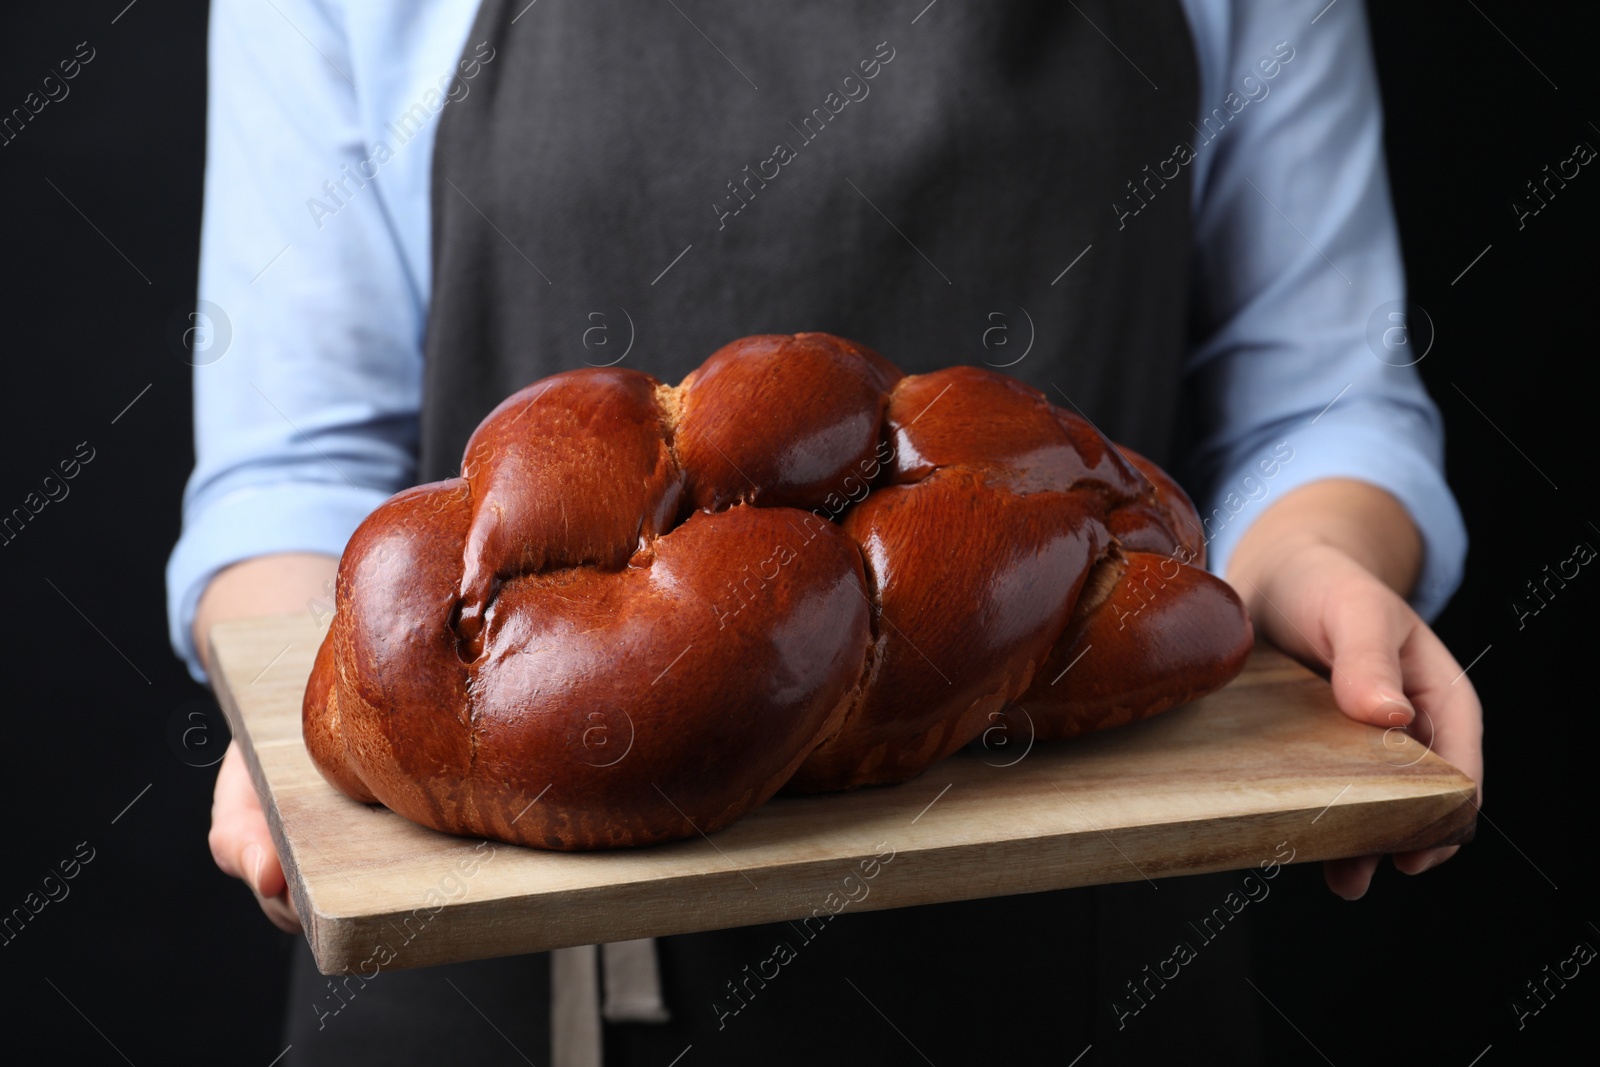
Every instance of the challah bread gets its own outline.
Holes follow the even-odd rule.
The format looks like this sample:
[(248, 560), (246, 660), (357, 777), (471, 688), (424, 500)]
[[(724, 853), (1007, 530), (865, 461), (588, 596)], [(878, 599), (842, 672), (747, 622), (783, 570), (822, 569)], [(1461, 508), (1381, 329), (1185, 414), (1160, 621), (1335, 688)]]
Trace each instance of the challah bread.
[(968, 366), (908, 377), (872, 350), (826, 334), (746, 337), (719, 350), (675, 388), (631, 369), (585, 369), (543, 379), (505, 400), (468, 441), (460, 477), (403, 491), (376, 510), (354, 534), (339, 565), (336, 612), (306, 691), (303, 732), (314, 762), (339, 790), (438, 830), (560, 850), (649, 844), (718, 830), (783, 789), (805, 793), (908, 780), (978, 736), (1007, 703), (1021, 703), (1043, 740), (1129, 722), (1219, 688), (1243, 667), (1251, 627), (1232, 589), (1202, 570), (1203, 534), (1190, 501), (1166, 474), (1017, 380)]

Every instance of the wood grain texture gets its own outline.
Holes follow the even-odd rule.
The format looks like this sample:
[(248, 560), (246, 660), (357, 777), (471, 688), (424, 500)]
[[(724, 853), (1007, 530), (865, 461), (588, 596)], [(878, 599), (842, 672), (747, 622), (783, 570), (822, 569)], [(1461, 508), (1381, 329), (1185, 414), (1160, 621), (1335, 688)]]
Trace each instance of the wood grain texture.
[(826, 914), (848, 891), (843, 881), (864, 861), (894, 850), (852, 910), (867, 910), (1243, 868), (1270, 860), (1279, 842), (1290, 842), (1296, 863), (1469, 841), (1476, 819), (1472, 780), (1413, 740), (1353, 722), (1337, 711), (1328, 684), (1271, 648), (1257, 647), (1242, 675), (1221, 692), (1143, 723), (1068, 742), (1028, 746), (1024, 727), (1006, 745), (959, 752), (909, 783), (842, 794), (776, 798), (714, 835), (649, 848), (590, 853), (555, 853), (443, 835), (339, 794), (315, 769), (301, 739), (301, 698), (323, 630), (307, 615), (224, 623), (210, 634), (218, 696), (247, 758), (318, 966), (327, 974), (406, 968)]

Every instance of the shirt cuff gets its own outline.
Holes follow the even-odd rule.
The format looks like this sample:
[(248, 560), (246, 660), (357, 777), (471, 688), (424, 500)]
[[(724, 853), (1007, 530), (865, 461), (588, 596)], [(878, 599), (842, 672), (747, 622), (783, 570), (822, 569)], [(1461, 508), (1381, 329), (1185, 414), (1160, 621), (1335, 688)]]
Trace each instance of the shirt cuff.
[(1423, 564), (1409, 603), (1422, 619), (1431, 624), (1461, 583), (1468, 538), (1458, 505), (1441, 472), (1437, 458), (1420, 445), (1387, 427), (1328, 419), (1322, 424), (1285, 430), (1275, 442), (1226, 467), (1200, 511), (1206, 533), (1209, 569), (1223, 576), (1232, 553), (1247, 529), (1264, 513), (1269, 503), (1301, 485), (1327, 478), (1351, 478), (1372, 484), (1392, 494), (1406, 509), (1420, 532), (1423, 544)]
[(299, 482), (238, 489), (187, 515), (184, 530), (168, 562), (166, 574), (170, 642), (197, 682), (208, 681), (199, 661), (192, 634), (198, 601), (205, 588), (220, 570), (236, 562), (266, 554), (286, 552), (312, 552), (338, 556), (360, 522), (391, 495), (381, 490), (334, 484)]

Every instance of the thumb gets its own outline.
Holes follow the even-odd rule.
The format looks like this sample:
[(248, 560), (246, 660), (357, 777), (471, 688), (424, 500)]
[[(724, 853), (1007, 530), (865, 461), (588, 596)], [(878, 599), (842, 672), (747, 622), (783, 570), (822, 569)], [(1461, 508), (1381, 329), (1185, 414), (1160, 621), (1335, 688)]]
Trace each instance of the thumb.
[(277, 897), (286, 889), (286, 881), (270, 838), (265, 843), (253, 841), (245, 846), (240, 867), (244, 880), (258, 896), (265, 898)]
[(1331, 682), (1336, 702), (1346, 715), (1359, 721), (1390, 729), (1404, 729), (1413, 722), (1417, 711), (1406, 695), (1400, 654), (1412, 628), (1414, 618), (1407, 607), (1386, 588), (1378, 588), (1363, 596), (1351, 598), (1326, 621), (1326, 632), (1332, 646)]
[(276, 897), (284, 891), (286, 883), (276, 851), (264, 821), (257, 823), (247, 817), (215, 823), (211, 835), (212, 852), (219, 868), (225, 873), (242, 880), (259, 896), (265, 898)]
[(215, 861), (225, 874), (242, 879), (259, 897), (272, 898), (283, 892), (286, 884), (266, 819), (255, 793), (241, 754), (235, 742), (230, 745), (220, 768), (215, 789), (211, 826), (208, 842)]

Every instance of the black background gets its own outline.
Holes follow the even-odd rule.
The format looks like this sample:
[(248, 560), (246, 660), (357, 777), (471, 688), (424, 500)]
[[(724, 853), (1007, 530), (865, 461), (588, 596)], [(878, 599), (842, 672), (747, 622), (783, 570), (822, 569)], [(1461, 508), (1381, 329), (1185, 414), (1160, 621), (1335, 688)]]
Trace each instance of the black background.
[[(180, 490), (191, 465), (189, 376), (173, 325), (193, 305), (203, 157), (205, 4), (192, 0), (140, 3), (102, 2), (7, 7), (0, 36), (0, 107), (8, 112), (85, 38), (97, 57), (0, 157), (5, 256), (0, 278), (4, 437), (0, 511), (10, 511), (85, 440), (96, 452), (62, 501), (50, 504), (0, 555), (6, 610), (2, 913), (11, 910), (84, 840), (96, 851), (63, 901), (51, 904), (0, 952), (8, 1035), (38, 1038), (73, 1063), (154, 1062), (270, 1062), (277, 1054), (289, 939), (260, 919), (246, 891), (214, 870), (205, 843), (213, 771), (197, 745), (174, 746), (170, 732), (204, 696), (167, 649), (162, 566), (178, 531)], [(1276, 1062), (1364, 1062), (1397, 1062), (1411, 1055), (1446, 1064), (1534, 1062), (1582, 1040), (1600, 985), (1588, 967), (1519, 1028), (1510, 1001), (1581, 941), (1600, 946), (1589, 861), (1594, 723), (1588, 673), (1600, 576), (1586, 569), (1519, 630), (1511, 600), (1582, 540), (1600, 548), (1600, 512), (1592, 501), (1593, 239), (1600, 214), (1600, 171), (1587, 168), (1520, 231), (1510, 204), (1525, 182), (1569, 156), (1579, 139), (1600, 146), (1591, 5), (1478, 2), (1381, 4), (1371, 14), (1388, 117), (1390, 161), (1413, 301), (1432, 317), (1438, 340), (1420, 368), (1446, 417), (1449, 472), (1473, 536), (1465, 584), (1436, 627), (1463, 664), (1486, 650), (1471, 672), (1488, 713), (1486, 805), (1477, 840), (1453, 861), (1417, 880), (1381, 868), (1372, 893), (1355, 905), (1331, 897), (1314, 867), (1294, 867), (1256, 912), (1257, 984), (1279, 1011), (1266, 1011)]]

